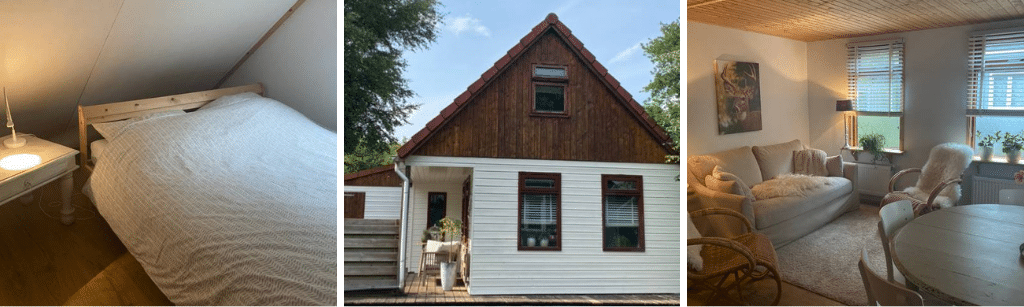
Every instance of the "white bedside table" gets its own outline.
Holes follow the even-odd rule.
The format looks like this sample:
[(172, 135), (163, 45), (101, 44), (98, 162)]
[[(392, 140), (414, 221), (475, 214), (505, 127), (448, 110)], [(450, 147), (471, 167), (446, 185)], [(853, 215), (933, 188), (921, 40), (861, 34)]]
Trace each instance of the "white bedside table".
[[(56, 180), (61, 179), (61, 197), (62, 201), (61, 222), (66, 225), (72, 224), (75, 220), (72, 214), (74, 209), (71, 203), (71, 198), (73, 191), (73, 179), (72, 174), (78, 167), (74, 158), (79, 151), (32, 136), (20, 136), (26, 140), (26, 144), (22, 147), (10, 149), (0, 145), (0, 205), (5, 204), (17, 198), (28, 194), (40, 187)], [(9, 137), (0, 138), (0, 141)]]

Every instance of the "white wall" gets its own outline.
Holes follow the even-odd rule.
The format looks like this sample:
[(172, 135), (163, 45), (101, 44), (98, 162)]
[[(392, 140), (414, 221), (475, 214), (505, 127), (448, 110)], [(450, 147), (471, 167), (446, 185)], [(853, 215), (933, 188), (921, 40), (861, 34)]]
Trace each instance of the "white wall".
[(808, 64), (808, 101), (810, 112), (810, 137), (812, 146), (835, 154), (842, 145), (843, 126), (841, 117), (834, 109), (835, 100), (846, 99), (846, 43), (869, 40), (902, 37), (905, 42), (905, 111), (903, 131), (904, 154), (894, 159), (897, 169), (923, 166), (932, 147), (945, 142), (966, 142), (966, 121), (965, 114), (967, 70), (967, 39), (971, 31), (1019, 26), (1021, 21), (1013, 21), (925, 30), (850, 39), (839, 39), (808, 43), (807, 52)]
[(227, 81), (223, 87), (227, 87), (262, 82), (266, 90), (266, 96), (278, 100), (295, 109), (326, 129), (336, 132), (337, 112), (337, 1), (329, 0), (309, 0), (300, 6), (277, 30)]
[[(449, 166), (473, 168), (471, 226), (472, 249), (469, 291), (471, 295), (570, 293), (678, 293), (680, 286), (680, 183), (675, 178), (679, 173), (679, 165), (508, 159), (431, 157), (410, 156), (405, 163), (416, 166)], [(532, 172), (556, 172), (562, 175), (562, 200), (561, 251), (517, 251), (518, 187), (519, 171)], [(605, 252), (602, 247), (601, 174), (643, 175), (644, 220), (646, 252)], [(417, 217), (425, 216), (424, 202), (415, 202), (411, 212)], [(420, 226), (424, 221), (415, 218), (412, 225)], [(419, 230), (413, 230), (412, 235), (418, 238)]]
[(400, 219), (402, 187), (357, 186), (344, 186), (344, 192), (361, 192), (365, 193), (364, 204), (364, 219), (391, 219), (395, 220)]
[[(806, 145), (809, 139), (807, 85), (807, 44), (799, 41), (693, 22), (687, 22), (687, 150), (686, 155), (704, 154), (749, 145), (768, 145), (798, 139)], [(714, 78), (715, 71), (714, 63), (715, 59), (732, 60), (759, 63), (762, 117), (762, 130), (758, 131), (724, 135), (718, 133)]]

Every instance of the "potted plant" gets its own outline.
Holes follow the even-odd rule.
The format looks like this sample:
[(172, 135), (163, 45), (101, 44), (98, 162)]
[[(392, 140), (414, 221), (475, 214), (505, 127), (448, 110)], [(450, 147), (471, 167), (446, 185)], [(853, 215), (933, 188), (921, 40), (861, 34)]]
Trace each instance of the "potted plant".
[[(440, 260), (440, 270), (442, 289), (449, 292), (453, 288), (455, 281), (456, 266), (455, 257), (448, 257)], [(461, 220), (453, 219), (449, 217), (445, 217), (438, 222), (441, 231), (442, 237), (447, 240), (459, 242), (461, 238), (461, 230), (462, 224)]]
[(1003, 151), (1006, 154), (1008, 163), (1019, 163), (1020, 153), (1021, 150), (1024, 145), (1024, 132), (1023, 130), (1021, 134), (1001, 133), (997, 131), (997, 137), (1000, 137), (1002, 139)]
[(976, 136), (979, 140), (977, 144), (981, 151), (980, 157), (982, 161), (990, 161), (992, 156), (994, 143), (1000, 140), (999, 131), (995, 135), (989, 134), (982, 137), (979, 131), (975, 131)]
[(429, 240), (439, 241), (440, 237), (441, 231), (439, 227), (435, 225), (424, 229), (422, 234), (421, 243), (425, 243)]
[(885, 139), (883, 135), (876, 133), (869, 133), (859, 138), (859, 143), (862, 149), (863, 150), (872, 154), (873, 156), (872, 162), (883, 159), (883, 153), (884, 143)]

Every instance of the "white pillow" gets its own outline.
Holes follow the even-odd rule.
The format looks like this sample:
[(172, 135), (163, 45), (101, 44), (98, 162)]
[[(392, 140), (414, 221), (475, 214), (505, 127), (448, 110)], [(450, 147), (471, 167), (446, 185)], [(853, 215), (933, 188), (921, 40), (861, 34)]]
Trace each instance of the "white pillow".
[(169, 110), (165, 111), (157, 112), (134, 118), (119, 121), (93, 124), (93, 126), (101, 135), (104, 139), (111, 140), (126, 131), (128, 127), (134, 124), (149, 120), (163, 117), (181, 115), (186, 113), (181, 110)]
[[(703, 245), (691, 245), (687, 247), (687, 261), (688, 267), (692, 268), (698, 272), (702, 270), (703, 260), (700, 255)], [(687, 224), (688, 222), (687, 237), (689, 239), (696, 238), (700, 238), (701, 235), (694, 224), (689, 214), (687, 214)]]
[(720, 166), (716, 166), (713, 171), (712, 174), (713, 177), (719, 180), (726, 181), (735, 181), (735, 191), (731, 194), (735, 194), (743, 196), (747, 198), (752, 202), (756, 200), (749, 186), (746, 185), (740, 178), (733, 174), (724, 171)]
[(252, 99), (259, 98), (263, 98), (260, 95), (252, 92), (245, 92), (243, 93), (219, 97), (215, 100), (200, 107), (199, 110), (211, 109), (223, 107), (246, 101)]

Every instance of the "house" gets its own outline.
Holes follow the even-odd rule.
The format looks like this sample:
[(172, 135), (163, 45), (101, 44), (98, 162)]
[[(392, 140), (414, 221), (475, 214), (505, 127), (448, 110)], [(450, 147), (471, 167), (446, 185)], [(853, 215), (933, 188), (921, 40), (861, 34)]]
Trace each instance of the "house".
[(470, 295), (509, 294), (608, 293), (678, 293), (680, 276), (679, 267), (679, 165), (665, 163), (665, 156), (675, 153), (665, 132), (658, 126), (555, 15), (549, 14), (463, 93), (398, 150), (397, 168), (410, 186), (402, 204), (408, 215), (401, 217), (405, 254), (403, 270), (418, 271), (421, 231), (446, 216), (465, 222), (469, 244), (469, 269), (467, 285)]
[[(338, 0), (207, 1), (149, 1), (95, 0), (43, 1), (17, 0), (0, 2), (0, 83), (5, 124), (16, 126), (0, 132), (0, 140), (24, 140), (22, 147), (0, 146), (0, 158), (36, 156), (35, 163), (16, 170), (0, 169), (0, 243), (3, 247), (0, 305), (337, 305), (337, 190)], [(246, 213), (215, 223), (212, 213), (231, 207)], [(199, 215), (183, 218), (174, 213), (138, 212), (140, 208), (178, 210), (185, 208)], [(247, 274), (275, 284), (250, 292), (255, 282), (227, 275)], [(264, 252), (289, 245), (297, 253), (275, 259), (279, 252)], [(229, 260), (236, 255), (229, 250), (244, 251), (253, 262)], [(243, 230), (236, 241), (213, 233)], [(299, 234), (272, 239), (257, 233)], [(188, 284), (203, 276), (215, 276), (194, 287)], [(290, 224), (305, 230), (298, 232), (281, 231)], [(260, 201), (237, 201), (238, 197), (260, 197)], [(190, 242), (172, 248), (160, 242)], [(132, 154), (143, 154), (130, 162), (120, 159)], [(263, 238), (278, 242), (247, 245)], [(217, 229), (197, 227), (200, 220)], [(60, 152), (55, 160), (42, 153)], [(197, 154), (194, 146), (210, 146)], [(129, 139), (128, 134), (149, 136)]]
[[(975, 146), (976, 157), (961, 177), (962, 196), (957, 205), (996, 203), (998, 190), (1018, 188), (1009, 176), (1021, 167), (1007, 162), (997, 143), (993, 162), (979, 162), (976, 132), (985, 135), (999, 130), (1015, 133), (1021, 132), (1022, 120), (1016, 82), (1008, 82), (1007, 75), (1019, 76), (1022, 70), (1012, 64), (1019, 60), (1020, 41), (1006, 41), (1009, 48), (998, 53), (1007, 54), (1007, 74), (977, 81), (978, 72), (969, 61), (984, 43), (974, 37), (1020, 30), (1024, 17), (1018, 6), (1005, 1), (938, 2), (928, 1), (887, 1), (871, 2), (838, 0), (834, 1), (771, 1), (749, 2), (733, 1), (688, 1), (687, 44), (687, 156), (701, 155), (746, 146), (775, 144), (797, 139), (808, 147), (824, 150), (828, 155), (842, 155), (844, 161), (860, 163), (858, 183), (861, 187), (862, 207), (878, 207), (878, 199), (887, 192), (887, 184), (892, 175), (901, 170), (922, 167), (928, 159), (930, 150), (939, 144), (951, 142)], [(855, 47), (891, 42), (894, 56), (902, 44), (902, 72), (900, 98), (892, 100), (898, 106), (884, 112), (861, 109), (851, 128), (845, 128), (847, 115), (836, 110), (837, 101), (857, 98), (857, 80), (851, 80), (849, 72)], [(759, 63), (762, 130), (720, 135), (715, 90), (715, 61), (737, 61)], [(846, 147), (859, 146), (858, 139), (871, 132), (886, 134), (888, 158), (873, 164), (870, 158), (857, 160)], [(916, 177), (897, 182), (900, 188), (913, 185)], [(854, 273), (857, 254), (847, 263)], [(802, 301), (796, 304), (825, 304)], [(991, 96), (993, 89), (1002, 91)]]

